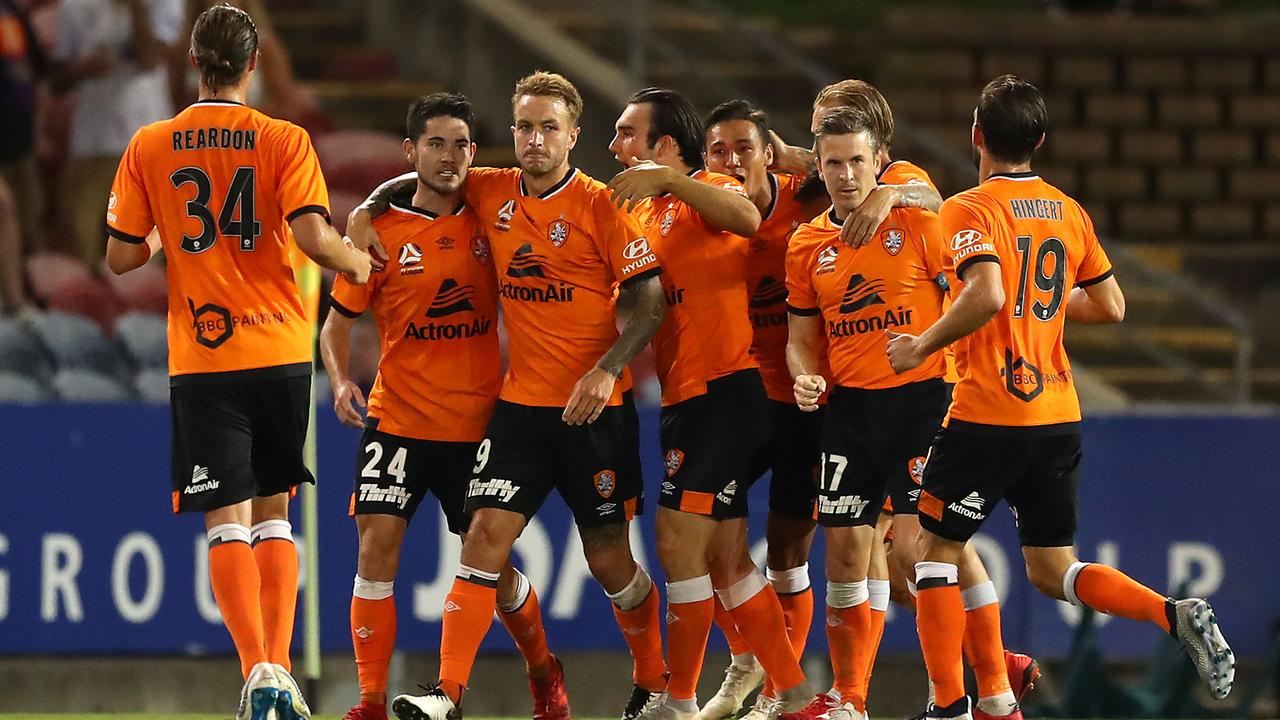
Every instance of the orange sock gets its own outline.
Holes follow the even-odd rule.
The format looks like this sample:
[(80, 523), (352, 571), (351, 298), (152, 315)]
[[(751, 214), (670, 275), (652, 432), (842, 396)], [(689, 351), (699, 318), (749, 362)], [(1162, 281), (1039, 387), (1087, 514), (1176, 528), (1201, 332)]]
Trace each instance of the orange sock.
[(1004, 658), (1004, 648), (1001, 630), (1000, 610), (993, 583), (987, 581), (961, 591), (967, 618), (963, 640), (964, 655), (974, 672), (979, 689), (979, 698), (988, 698), (1000, 695), (1011, 690)]
[(397, 619), (392, 582), (373, 582), (357, 577), (350, 612), (350, 625), (361, 696), (381, 696), (381, 702), (385, 704), (388, 668), (394, 650), (397, 628)]
[(440, 686), (455, 703), (460, 702), (463, 690), (467, 685), (478, 649), (492, 622), (496, 604), (496, 589), (498, 574), (485, 572), (461, 565), (458, 574), (446, 599), (440, 653)]
[[(633, 657), (633, 681), (637, 686), (652, 692), (660, 692), (665, 688), (667, 668), (663, 653), (660, 612), (660, 599), (656, 587), (642, 569), (637, 569), (637, 573), (631, 584), (621, 592), (610, 596), (616, 620)], [(618, 604), (624, 595), (644, 593), (642, 602), (625, 610)]]
[(1081, 603), (1099, 612), (1135, 620), (1154, 623), (1167, 633), (1171, 631), (1166, 598), (1114, 568), (1096, 563), (1077, 563), (1068, 570), (1064, 584), (1065, 593), (1069, 601), (1074, 597)]
[(535, 675), (542, 676), (551, 668), (551, 659), (537, 595), (534, 589), (525, 577), (520, 575), (520, 589), (517, 595), (518, 605), (513, 609), (500, 608), (499, 617), (502, 623), (516, 644), (524, 658), (527, 672), (531, 677)]
[(730, 652), (734, 656), (739, 656), (750, 652), (730, 613), (725, 608), (718, 596), (714, 598), (714, 623), (722, 632), (727, 642)]
[(262, 610), (266, 650), (269, 662), (280, 664), (290, 671), (290, 648), (295, 622), (299, 572), (297, 548), (293, 540), (288, 520), (271, 520), (255, 525), (251, 530), (254, 554), (261, 578), (260, 599)]
[(680, 701), (691, 700), (695, 695), (714, 612), (713, 592), (710, 575), (668, 583), (667, 637), (669, 648), (669, 668), (670, 674), (667, 684), (667, 692), (672, 700)]
[(728, 609), (747, 644), (772, 682), (772, 690), (784, 692), (804, 683), (805, 677), (788, 636), (781, 604), (774, 589), (760, 572), (754, 571), (729, 588), (718, 592)]
[(844, 702), (850, 702), (860, 713), (865, 711), (865, 695), (864, 682), (868, 675), (868, 669), (874, 636), (871, 625), (871, 613), (866, 580), (851, 582), (827, 582), (827, 632), (834, 678), (833, 685)]
[(242, 673), (246, 679), (252, 667), (258, 663), (268, 661), (265, 646), (262, 611), (259, 597), (261, 581), (258, 568), (250, 542), (249, 529), (239, 525), (225, 524), (210, 528), (207, 532), (209, 540), (209, 573), (214, 598), (235, 646), (242, 666)]
[(957, 579), (956, 565), (934, 562), (917, 563), (917, 626), (929, 676), (935, 687), (935, 702), (938, 707), (945, 707), (964, 697), (962, 648), (965, 625), (965, 614)]
[[(778, 597), (783, 613), (788, 638), (797, 659), (802, 659), (811, 627), (814, 610), (813, 592), (808, 574), (808, 563), (797, 567), (783, 570), (767, 569), (766, 576)], [(776, 697), (776, 691), (771, 680), (767, 677), (762, 693), (767, 697)]]

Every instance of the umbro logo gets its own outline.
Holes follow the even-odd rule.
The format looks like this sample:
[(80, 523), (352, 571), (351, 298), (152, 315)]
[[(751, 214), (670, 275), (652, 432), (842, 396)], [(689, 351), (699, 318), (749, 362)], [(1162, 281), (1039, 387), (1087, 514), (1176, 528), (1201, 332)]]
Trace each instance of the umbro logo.
[(462, 607), (455, 602), (450, 600), (445, 603), (443, 609), (445, 613), (454, 612), (462, 610)]
[(426, 316), (430, 318), (438, 318), (464, 311), (471, 311), (475, 309), (471, 301), (475, 294), (475, 288), (471, 285), (459, 285), (454, 278), (446, 278), (441, 284), (430, 306), (426, 312)]
[(374, 631), (366, 627), (362, 626), (354, 631), (357, 636), (362, 639), (366, 640), (374, 635)]
[(506, 275), (510, 277), (546, 277), (543, 266), (546, 261), (546, 257), (534, 252), (531, 243), (524, 243), (516, 251), (507, 268)]
[(850, 279), (839, 311), (846, 314), (856, 312), (872, 305), (885, 304), (879, 293), (885, 290), (885, 283), (880, 279), (867, 280), (860, 274), (854, 274)]
[(751, 308), (755, 309), (771, 307), (786, 301), (788, 294), (785, 284), (769, 276), (763, 276), (754, 292), (749, 304)]

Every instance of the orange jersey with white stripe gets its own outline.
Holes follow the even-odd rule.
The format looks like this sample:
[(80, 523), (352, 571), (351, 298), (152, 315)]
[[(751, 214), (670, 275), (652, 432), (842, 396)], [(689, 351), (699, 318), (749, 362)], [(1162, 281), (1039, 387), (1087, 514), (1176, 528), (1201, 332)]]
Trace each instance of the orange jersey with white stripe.
[(750, 239), (748, 247), (748, 267), (749, 313), (753, 329), (751, 351), (759, 366), (766, 393), (770, 399), (786, 403), (793, 403), (792, 381), (785, 358), (788, 331), (786, 306), (785, 259), (789, 239), (797, 227), (813, 218), (807, 204), (796, 200), (795, 193), (804, 180), (801, 176), (769, 173), (774, 202), (764, 214), (759, 230)]
[(821, 315), (832, 377), (836, 385), (862, 389), (885, 389), (943, 376), (945, 365), (942, 352), (935, 353), (911, 371), (896, 375), (888, 362), (886, 329), (901, 333), (918, 334), (932, 325), (941, 316), (944, 291), (937, 281), (945, 262), (938, 215), (926, 210), (913, 208), (894, 208), (868, 244), (854, 250), (843, 244), (839, 237), (841, 225), (833, 210), (800, 227), (793, 235), (787, 255), (788, 307), (794, 315)]
[[(657, 375), (662, 388), (661, 402), (665, 407), (706, 393), (706, 382), (757, 365), (751, 355), (752, 328), (748, 310), (747, 271), (747, 238), (711, 228), (697, 211), (670, 194), (646, 199), (633, 210), (664, 267), (662, 279), (669, 306), (664, 322), (653, 338)], [(694, 179), (746, 195), (739, 181), (729, 176), (700, 169), (690, 172)]]
[(381, 351), (378, 374), (368, 400), (368, 414), (379, 419), (379, 431), (415, 439), (460, 442), (481, 441), (502, 383), (498, 334), (497, 285), (485, 229), (474, 212), (462, 205), (453, 215), (439, 216), (421, 209), (393, 204), (388, 212), (372, 221), (391, 261), (365, 285), (352, 285), (339, 274), (332, 290), (332, 310), (354, 318), (371, 308), (379, 331)]
[(305, 130), (239, 104), (223, 101), (202, 101), (187, 108), (173, 118), (144, 126), (134, 135), (121, 160), (107, 208), (107, 234), (125, 242), (141, 243), (153, 227), (157, 227), (167, 259), (169, 370), (173, 377), (311, 363), (312, 357), (312, 313), (305, 308), (295, 277), (291, 255), (293, 241), (288, 221), (311, 211), (328, 216), (328, 194), (316, 155)]
[(1111, 264), (1097, 239), (1090, 217), (1077, 202), (1033, 173), (997, 174), (980, 184), (945, 201), (941, 214), (944, 235), (948, 240), (948, 275), (960, 276), (975, 263), (994, 262), (1000, 265), (1006, 298), (1004, 307), (980, 329), (956, 342), (960, 381), (956, 387), (948, 419), (986, 425), (1024, 427), (1079, 422), (1081, 415), (1070, 365), (1063, 341), (1067, 299), (1072, 289), (1105, 280), (1112, 274)]
[[(490, 239), (507, 333), (510, 364), (501, 392), (501, 399), (529, 406), (564, 407), (576, 382), (609, 350), (619, 336), (615, 312), (615, 287), (661, 273), (661, 266), (636, 221), (613, 205), (604, 184), (573, 168), (563, 180), (539, 196), (530, 196), (525, 190), (520, 168), (471, 168), (463, 188), (468, 206), (473, 207)], [(624, 370), (623, 378), (616, 384), (609, 405), (618, 405), (631, 385), (630, 370)]]

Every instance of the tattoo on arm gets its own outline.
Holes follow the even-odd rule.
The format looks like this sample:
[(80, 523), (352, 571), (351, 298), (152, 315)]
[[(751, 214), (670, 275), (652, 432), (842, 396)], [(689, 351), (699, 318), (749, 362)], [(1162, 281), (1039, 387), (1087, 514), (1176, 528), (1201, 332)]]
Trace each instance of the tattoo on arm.
[(894, 186), (900, 199), (899, 206), (922, 208), (936, 213), (940, 210), (942, 202), (940, 193), (927, 185), (911, 183)]
[(617, 304), (619, 314), (628, 316), (617, 341), (595, 365), (620, 378), (624, 368), (650, 341), (661, 325), (667, 309), (666, 299), (659, 278), (655, 276), (634, 282), (621, 288)]
[(416, 178), (403, 176), (386, 182), (376, 188), (363, 205), (369, 212), (371, 218), (375, 218), (385, 213), (394, 199), (403, 202), (411, 202), (417, 183)]

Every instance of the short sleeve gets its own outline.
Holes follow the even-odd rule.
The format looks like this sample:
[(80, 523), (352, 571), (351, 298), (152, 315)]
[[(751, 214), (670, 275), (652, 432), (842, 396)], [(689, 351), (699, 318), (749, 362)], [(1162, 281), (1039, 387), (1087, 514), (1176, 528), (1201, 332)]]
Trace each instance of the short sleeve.
[(177, 43), (180, 37), (184, 20), (184, 9), (182, 0), (152, 0), (150, 11), (151, 29), (156, 39), (166, 44), (171, 45)]
[(1081, 239), (1084, 250), (1083, 257), (1075, 273), (1077, 287), (1085, 287), (1102, 282), (1113, 275), (1112, 265), (1096, 234), (1091, 220), (1084, 210), (1080, 208), (1082, 235)]
[(107, 234), (111, 237), (133, 244), (143, 243), (155, 224), (141, 169), (141, 162), (139, 154), (140, 133), (135, 133), (121, 158), (107, 202), (106, 220)]
[(329, 220), (329, 198), (326, 185), (317, 156), (308, 134), (299, 127), (289, 124), (280, 147), (277, 195), (282, 213), (287, 223), (308, 212), (317, 212)]
[(979, 262), (1000, 262), (993, 235), (993, 223), (985, 208), (970, 198), (961, 195), (951, 198), (944, 202), (940, 212), (943, 239), (946, 244), (944, 255), (947, 269), (963, 281), (963, 273), (972, 265)]
[(889, 185), (923, 185), (937, 191), (936, 186), (927, 172), (922, 168), (910, 162), (901, 160), (892, 163), (882, 174), (879, 180), (880, 184)]
[(793, 314), (805, 316), (819, 315), (820, 311), (816, 290), (813, 285), (810, 267), (814, 250), (813, 243), (804, 241), (803, 228), (793, 233), (785, 258), (786, 287), (788, 293), (786, 301), (788, 311)]
[(943, 236), (940, 217), (934, 213), (926, 211), (914, 213), (912, 218), (911, 229), (915, 242), (919, 243), (919, 251), (930, 278), (945, 275), (946, 265), (945, 245), (943, 241)]
[(357, 285), (350, 282), (342, 274), (338, 274), (335, 278), (330, 297), (330, 303), (331, 309), (349, 318), (358, 318), (367, 310), (377, 282), (373, 276), (369, 282), (363, 285)]
[(632, 215), (624, 212), (612, 204), (604, 192), (595, 192), (592, 197), (592, 207), (595, 225), (594, 237), (602, 257), (612, 269), (616, 281), (623, 286), (647, 277), (655, 276), (661, 273), (661, 267), (656, 254), (651, 247), (638, 220)]

